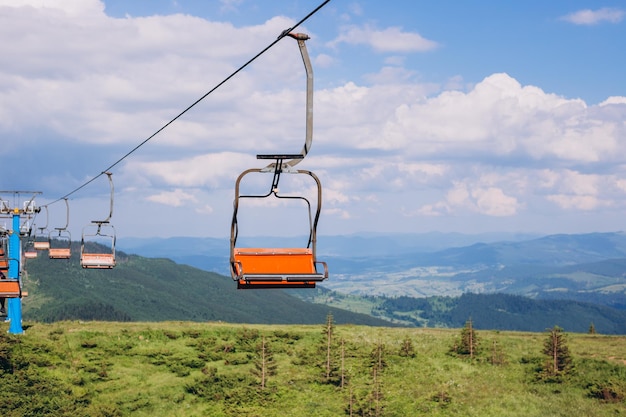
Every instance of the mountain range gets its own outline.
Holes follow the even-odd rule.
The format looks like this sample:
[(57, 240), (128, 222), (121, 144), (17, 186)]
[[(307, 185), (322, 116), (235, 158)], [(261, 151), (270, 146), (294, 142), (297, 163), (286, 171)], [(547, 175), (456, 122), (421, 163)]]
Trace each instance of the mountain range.
[[(321, 324), (330, 312), (337, 322), (381, 326), (462, 327), (467, 318), (474, 318), (475, 328), (532, 331), (542, 331), (555, 325), (565, 326), (568, 331), (585, 332), (593, 323), (601, 333), (626, 334), (626, 236), (620, 232), (583, 235), (558, 235), (525, 238), (517, 234), (517, 240), (472, 241), (471, 237), (458, 235), (345, 236), (320, 238), (320, 258), (328, 263), (332, 275), (315, 290), (239, 290), (228, 275), (228, 241), (221, 239), (176, 238), (119, 240), (116, 267), (111, 270), (83, 270), (78, 261), (79, 243), (73, 242), (73, 257), (69, 260), (51, 260), (43, 255), (25, 262), (24, 286), (30, 294), (24, 301), (24, 319), (53, 321), (73, 319), (127, 321), (222, 321), (244, 323), (301, 324)], [(284, 239), (268, 240), (269, 244), (292, 243)], [(446, 241), (453, 245), (463, 242), (468, 245), (446, 247)], [(377, 244), (381, 255), (375, 256)]]
[[(539, 299), (566, 299), (593, 303), (626, 309), (626, 234), (621, 232), (570, 235), (566, 234), (542, 236), (515, 234), (498, 234), (470, 235), (437, 233), (384, 235), (321, 236), (318, 241), (318, 258), (327, 262), (331, 274), (330, 279), (322, 283), (322, 287), (344, 294), (424, 297), (437, 296), (459, 296), (467, 292), (481, 294), (504, 293)], [(121, 239), (119, 245), (127, 251), (149, 257), (164, 257), (205, 270), (227, 275), (229, 242), (225, 239), (207, 238)], [(303, 239), (267, 238), (268, 247), (293, 244)]]

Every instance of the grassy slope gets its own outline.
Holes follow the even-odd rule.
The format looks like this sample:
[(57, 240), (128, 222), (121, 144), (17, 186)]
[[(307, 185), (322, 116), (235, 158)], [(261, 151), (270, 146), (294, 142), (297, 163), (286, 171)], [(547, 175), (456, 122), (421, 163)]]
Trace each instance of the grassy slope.
[[(6, 335), (5, 324), (0, 325), (0, 377), (3, 383), (0, 393), (0, 411), (3, 416), (47, 415), (64, 416), (306, 416), (332, 416), (347, 415), (351, 395), (353, 408), (367, 404), (378, 407), (380, 416), (428, 415), (433, 416), (614, 416), (626, 413), (626, 404), (622, 398), (617, 402), (605, 402), (589, 397), (593, 383), (611, 387), (626, 395), (626, 366), (625, 337), (575, 334), (568, 334), (568, 344), (578, 372), (564, 383), (537, 383), (534, 369), (544, 360), (541, 351), (546, 334), (478, 331), (483, 353), (473, 362), (447, 354), (460, 332), (448, 329), (401, 329), (343, 325), (334, 326), (334, 340), (344, 340), (344, 368), (350, 382), (344, 389), (318, 382), (324, 371), (315, 365), (324, 362), (322, 325), (243, 325), (220, 323), (167, 322), (161, 323), (61, 322), (53, 324), (25, 324), (26, 334), (17, 336)], [(269, 344), (277, 367), (265, 390), (259, 390), (259, 380), (250, 373), (258, 356), (257, 345), (263, 336)], [(378, 345), (383, 345), (386, 366), (373, 382), (371, 353)], [(505, 356), (506, 364), (497, 366), (488, 363), (494, 342)], [(400, 345), (408, 338), (415, 349), (415, 357), (399, 356)], [(377, 401), (371, 396), (377, 383), (382, 394)]]

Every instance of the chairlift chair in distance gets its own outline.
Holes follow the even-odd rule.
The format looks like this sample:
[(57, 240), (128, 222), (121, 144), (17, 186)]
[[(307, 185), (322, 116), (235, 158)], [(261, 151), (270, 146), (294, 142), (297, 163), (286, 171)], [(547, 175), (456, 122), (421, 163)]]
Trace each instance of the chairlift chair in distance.
[(38, 254), (38, 251), (34, 248), (34, 244), (33, 239), (29, 238), (24, 245), (23, 251), (23, 255), (25, 259), (33, 259), (37, 258)]
[[(328, 279), (328, 269), (326, 263), (316, 260), (316, 233), (322, 202), (322, 189), (320, 179), (310, 171), (293, 168), (308, 154), (312, 141), (313, 74), (305, 42), (309, 35), (291, 33), (286, 35), (297, 40), (306, 70), (307, 78), (306, 123), (306, 137), (304, 146), (300, 154), (279, 154), (257, 155), (257, 159), (276, 161), (263, 168), (255, 168), (249, 169), (240, 174), (236, 181), (235, 190), (234, 209), (231, 226), (230, 255), (231, 277), (236, 281), (239, 289), (264, 288), (315, 288), (316, 283)], [(237, 218), (240, 200), (246, 198), (267, 198), (272, 196), (278, 198), (299, 199), (305, 202), (309, 212), (309, 235), (307, 244), (302, 247), (291, 248), (237, 247), (237, 239), (239, 232)], [(283, 173), (306, 175), (314, 179), (317, 189), (316, 203), (314, 211), (309, 200), (302, 196), (282, 196), (278, 190), (279, 181)], [(245, 176), (254, 173), (272, 173), (273, 177), (269, 192), (261, 195), (250, 194), (245, 196), (240, 193), (240, 183)]]
[[(80, 262), (82, 267), (86, 269), (110, 269), (116, 266), (115, 250), (116, 236), (114, 227), (110, 223), (113, 211), (113, 205), (114, 187), (112, 179), (112, 174), (109, 172), (103, 172), (108, 176), (110, 187), (110, 208), (108, 217), (103, 220), (94, 220), (83, 228), (81, 239), (81, 249)], [(107, 248), (106, 252), (101, 248)]]
[[(34, 223), (30, 224), (30, 217), (27, 217), (27, 221), (24, 222), (21, 229), (20, 234), (22, 246), (22, 255), (24, 259), (32, 259), (37, 258), (38, 253), (34, 246), (34, 241), (36, 233), (36, 227)], [(24, 214), (31, 215), (40, 212), (40, 208), (36, 207), (34, 202), (32, 199), (29, 201), (24, 203)]]
[(69, 204), (67, 198), (65, 198), (66, 208), (66, 223), (64, 227), (58, 227), (49, 232), (48, 239), (49, 244), (48, 253), (50, 259), (69, 259), (71, 256), (71, 234), (67, 229), (69, 225)]
[[(48, 250), (50, 246), (49, 239), (48, 240), (49, 233), (48, 229), (49, 214), (47, 206), (43, 206), (46, 212), (46, 222), (44, 226), (37, 228), (35, 228), (35, 234), (33, 238), (33, 246), (35, 250)], [(36, 231), (39, 230), (39, 233)]]

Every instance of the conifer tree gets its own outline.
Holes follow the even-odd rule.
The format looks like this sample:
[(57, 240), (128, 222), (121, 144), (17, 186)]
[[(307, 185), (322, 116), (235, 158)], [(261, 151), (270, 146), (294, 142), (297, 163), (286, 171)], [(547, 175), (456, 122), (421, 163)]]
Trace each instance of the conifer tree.
[(376, 345), (372, 351), (370, 355), (372, 369), (374, 374), (378, 374), (378, 375), (382, 374), (383, 369), (387, 366), (385, 355), (385, 346), (380, 340)]
[(573, 361), (567, 345), (566, 337), (562, 328), (555, 326), (549, 331), (548, 336), (544, 342), (543, 352), (547, 357), (542, 370), (542, 377), (547, 380), (558, 381), (564, 376), (568, 374), (573, 368)]
[(324, 371), (323, 378), (323, 382), (338, 385), (341, 385), (341, 375), (339, 375), (338, 354), (335, 340), (334, 339), (334, 328), (335, 330), (334, 319), (332, 313), (328, 313), (323, 330), (322, 346), (320, 348), (324, 353), (324, 361), (322, 367)]
[(490, 361), (492, 365), (505, 365), (507, 361), (504, 353), (501, 347), (496, 340), (493, 340), (492, 344), (491, 355)]
[(479, 342), (474, 329), (471, 317), (466, 323), (464, 327), (461, 331), (460, 338), (451, 349), (452, 352), (462, 356), (469, 356), (472, 360), (477, 353)]
[(334, 321), (332, 313), (328, 313), (326, 320), (326, 325), (324, 330), (324, 334), (326, 337), (326, 378), (329, 379), (332, 367), (332, 347), (334, 328)]
[(412, 340), (407, 336), (403, 341), (400, 348), (399, 352), (399, 356), (406, 357), (410, 357), (412, 358), (416, 356), (415, 351)]
[(589, 334), (596, 334), (596, 331), (595, 326), (593, 322), (592, 321), (589, 327)]
[(257, 348), (258, 357), (254, 362), (254, 367), (252, 370), (253, 375), (259, 378), (261, 383), (261, 389), (265, 389), (269, 377), (276, 374), (277, 366), (274, 360), (272, 352), (269, 344), (266, 340), (265, 336), (263, 336)]

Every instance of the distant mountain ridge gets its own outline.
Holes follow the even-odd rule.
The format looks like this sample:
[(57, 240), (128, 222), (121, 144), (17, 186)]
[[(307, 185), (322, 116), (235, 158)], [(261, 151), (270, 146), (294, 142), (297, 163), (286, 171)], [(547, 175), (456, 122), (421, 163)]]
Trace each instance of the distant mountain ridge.
[[(24, 301), (24, 319), (45, 321), (72, 320), (144, 321), (222, 321), (238, 323), (305, 324), (322, 324), (328, 313), (332, 313), (336, 322), (380, 326), (419, 326), (460, 327), (470, 316), (475, 319), (477, 328), (542, 331), (545, 324), (567, 326), (568, 331), (583, 331), (591, 323), (596, 323), (600, 332), (626, 335), (626, 311), (573, 301), (544, 302), (505, 294), (474, 294), (466, 293), (454, 298), (437, 296), (425, 298), (368, 296), (353, 298), (359, 307), (355, 309), (346, 301), (348, 296), (322, 288), (311, 290), (237, 290), (232, 278), (180, 264), (165, 258), (145, 258), (118, 251), (118, 264), (113, 270), (85, 270), (80, 267), (77, 257), (78, 242), (73, 243), (74, 256), (69, 260), (51, 260), (44, 256), (27, 260), (24, 284), (30, 295)], [(612, 272), (619, 271), (626, 261), (611, 263)], [(602, 273), (601, 263), (589, 265), (589, 269)]]
[[(440, 296), (459, 296), (465, 293), (506, 293), (538, 299), (564, 299), (601, 304), (618, 308), (626, 308), (626, 234), (622, 232), (608, 232), (570, 235), (565, 234), (538, 236), (517, 234), (467, 235), (445, 233), (332, 236), (320, 236), (318, 243), (319, 257), (329, 264), (330, 278), (321, 285), (336, 292), (350, 294), (423, 297)], [(145, 256), (165, 256), (179, 262), (228, 276), (228, 241), (224, 239), (206, 238), (171, 238), (167, 239), (120, 241), (120, 246)], [(268, 246), (285, 243), (286, 238), (267, 238)]]
[(80, 267), (78, 259), (79, 244), (73, 241), (72, 248), (73, 254), (71, 260), (50, 260), (46, 255), (27, 260), (24, 284), (30, 295), (24, 300), (23, 318), (49, 322), (69, 319), (122, 321), (223, 321), (237, 323), (308, 324), (324, 323), (327, 313), (332, 313), (338, 323), (346, 323), (389, 326), (389, 322), (368, 315), (355, 313), (335, 308), (308, 303), (279, 290), (245, 291), (236, 289), (236, 285), (230, 278), (176, 263), (172, 260), (161, 258), (153, 259), (117, 252), (117, 266), (110, 270), (87, 270)]

